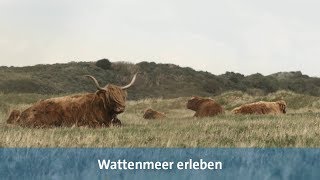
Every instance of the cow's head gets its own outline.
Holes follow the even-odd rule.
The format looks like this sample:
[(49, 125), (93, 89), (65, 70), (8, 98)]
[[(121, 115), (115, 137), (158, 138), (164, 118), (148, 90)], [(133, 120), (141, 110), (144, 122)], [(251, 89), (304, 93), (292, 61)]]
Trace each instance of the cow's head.
[(282, 112), (285, 114), (286, 113), (286, 109), (287, 105), (285, 101), (284, 100), (281, 100), (276, 102), (278, 104), (281, 111)]
[(186, 107), (187, 105), (187, 108), (195, 111), (198, 110), (199, 107), (202, 102), (203, 102), (204, 98), (198, 97), (199, 96), (195, 96), (193, 97), (189, 100), (188, 101)]
[(87, 75), (85, 76), (92, 79), (97, 89), (96, 95), (103, 96), (104, 101), (104, 105), (107, 110), (113, 113), (117, 114), (122, 113), (125, 109), (125, 104), (127, 95), (126, 90), (127, 89), (131, 87), (134, 83), (136, 79), (137, 73), (133, 76), (133, 78), (129, 84), (124, 86), (118, 86), (110, 84), (108, 84), (104, 87), (101, 87), (98, 82), (93, 76)]
[(143, 117), (147, 119), (150, 118), (154, 117), (155, 113), (151, 108), (149, 108), (145, 110), (144, 113)]

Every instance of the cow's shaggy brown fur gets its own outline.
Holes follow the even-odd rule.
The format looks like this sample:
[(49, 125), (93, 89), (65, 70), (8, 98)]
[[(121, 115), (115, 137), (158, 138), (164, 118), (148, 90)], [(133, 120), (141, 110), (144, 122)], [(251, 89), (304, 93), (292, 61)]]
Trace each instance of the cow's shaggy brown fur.
[(214, 116), (223, 113), (224, 111), (221, 105), (220, 105), (213, 100), (209, 98), (196, 97), (192, 97), (187, 103), (187, 108), (197, 112), (193, 115), (196, 117), (201, 117)]
[(121, 121), (117, 118), (117, 114), (121, 113), (125, 110), (126, 92), (123, 88), (113, 85), (108, 85), (103, 88), (99, 87), (100, 89), (94, 93), (89, 93), (80, 95), (76, 95), (54, 98), (39, 101), (32, 106), (20, 113), (19, 111), (13, 110), (8, 118), (7, 123), (30, 127), (54, 127), (65, 126), (70, 127), (74, 125), (78, 126), (99, 127), (104, 127), (112, 125), (121, 125)]
[(145, 110), (144, 113), (143, 118), (148, 119), (158, 119), (165, 118), (166, 116), (164, 113), (156, 111), (150, 108), (149, 108)]
[(271, 102), (267, 102), (263, 101), (247, 104), (242, 105), (232, 110), (233, 113), (238, 114), (285, 114), (286, 112), (286, 108), (287, 106), (285, 101), (281, 100), (282, 101)]

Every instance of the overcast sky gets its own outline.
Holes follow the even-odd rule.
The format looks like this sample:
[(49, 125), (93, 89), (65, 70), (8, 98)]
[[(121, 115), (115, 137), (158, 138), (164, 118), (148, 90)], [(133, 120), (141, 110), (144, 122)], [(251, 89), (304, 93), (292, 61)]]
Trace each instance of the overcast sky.
[(304, 0), (270, 0), (266, 1), (246, 0), (160, 0), (156, 1), (146, 0), (52, 0), (0, 0), (0, 65), (12, 66), (20, 66), (75, 61), (94, 61), (105, 57), (113, 61), (127, 61), (136, 63), (142, 61), (153, 61), (159, 63), (173, 63), (182, 66), (188, 66), (198, 70), (208, 71), (215, 74), (221, 74), (227, 71), (233, 71), (245, 74), (259, 73), (269, 74), (281, 71), (295, 71), (299, 70), (308, 75), (320, 77), (320, 1)]

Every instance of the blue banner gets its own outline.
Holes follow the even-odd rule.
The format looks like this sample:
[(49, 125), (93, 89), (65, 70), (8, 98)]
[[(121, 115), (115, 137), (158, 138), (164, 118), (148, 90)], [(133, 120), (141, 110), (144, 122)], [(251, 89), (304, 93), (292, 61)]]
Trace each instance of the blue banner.
[(320, 149), (298, 148), (188, 148), (184, 149), (176, 148), (2, 148), (0, 151), (0, 175), (1, 179), (107, 179), (149, 179), (235, 179), (320, 179)]

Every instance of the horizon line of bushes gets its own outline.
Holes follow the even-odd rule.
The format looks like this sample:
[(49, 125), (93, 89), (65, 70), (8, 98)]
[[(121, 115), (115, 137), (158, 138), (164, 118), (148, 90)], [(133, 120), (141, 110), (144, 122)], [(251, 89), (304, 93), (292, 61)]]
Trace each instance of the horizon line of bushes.
[(74, 62), (46, 65), (40, 65), (20, 67), (0, 67), (0, 92), (7, 93), (28, 93), (53, 94), (87, 92), (95, 92), (92, 82), (82, 76), (88, 74), (95, 76), (102, 86), (108, 83), (119, 85), (123, 85), (129, 82), (135, 72), (140, 72), (135, 85), (129, 89), (129, 99), (138, 99), (154, 97), (170, 98), (195, 95), (202, 96), (208, 96), (217, 95), (230, 90), (236, 90), (252, 94), (262, 95), (282, 90), (288, 90), (296, 93), (316, 96), (320, 96), (320, 78), (306, 76), (299, 71), (291, 72), (281, 72), (265, 76), (259, 73), (246, 76), (242, 74), (233, 72), (227, 72), (224, 74), (216, 75), (203, 71), (197, 71), (189, 67), (182, 67), (172, 64), (158, 64), (154, 62), (141, 62), (136, 64), (125, 62), (111, 62), (107, 59), (102, 59), (95, 62)]

